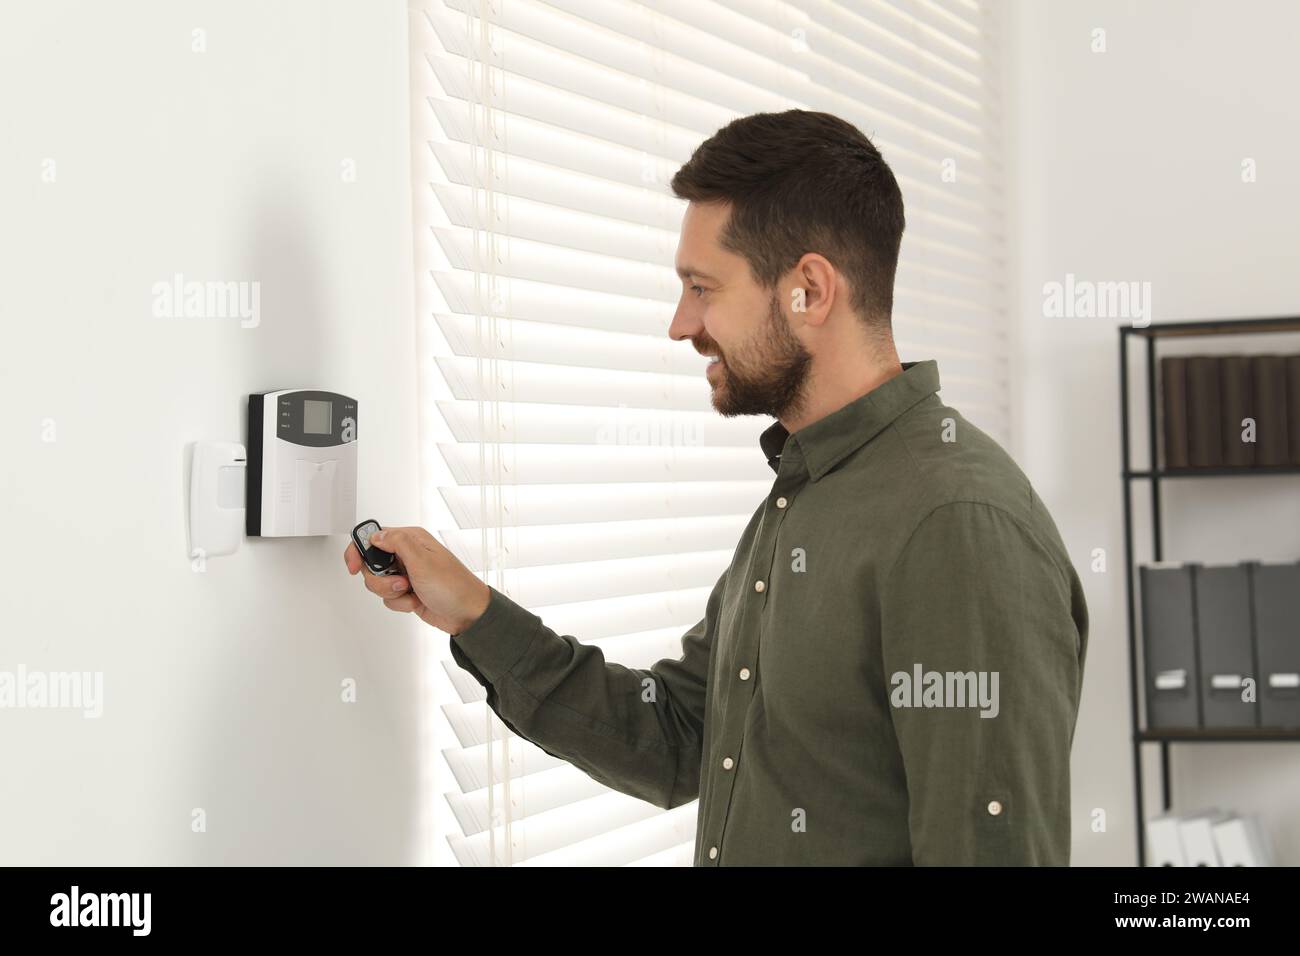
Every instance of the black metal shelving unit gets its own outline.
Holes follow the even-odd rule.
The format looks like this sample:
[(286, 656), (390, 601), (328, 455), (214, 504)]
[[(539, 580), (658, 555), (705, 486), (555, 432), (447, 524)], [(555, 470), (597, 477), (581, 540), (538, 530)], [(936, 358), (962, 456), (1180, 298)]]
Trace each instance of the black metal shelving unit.
[[(1158, 434), (1156, 424), (1156, 342), (1162, 338), (1300, 332), (1300, 317), (1271, 317), (1265, 318), (1199, 321), (1155, 324), (1142, 328), (1122, 325), (1119, 329), (1122, 467), (1132, 743), (1137, 817), (1137, 865), (1146, 866), (1144, 787), (1142, 752), (1143, 744), (1158, 744), (1161, 752), (1162, 805), (1165, 811), (1171, 810), (1170, 753), (1171, 744), (1242, 742), (1300, 742), (1300, 732), (1267, 728), (1162, 730), (1150, 731), (1143, 729), (1141, 718), (1138, 640), (1133, 543), (1133, 490), (1135, 481), (1149, 481), (1150, 490), (1153, 561), (1163, 561), (1161, 482), (1166, 480), (1232, 476), (1241, 478), (1282, 474), (1300, 474), (1300, 466), (1162, 469), (1158, 467)], [(1137, 470), (1132, 467), (1130, 429), (1129, 347), (1131, 339), (1145, 339), (1146, 402), (1149, 468)]]

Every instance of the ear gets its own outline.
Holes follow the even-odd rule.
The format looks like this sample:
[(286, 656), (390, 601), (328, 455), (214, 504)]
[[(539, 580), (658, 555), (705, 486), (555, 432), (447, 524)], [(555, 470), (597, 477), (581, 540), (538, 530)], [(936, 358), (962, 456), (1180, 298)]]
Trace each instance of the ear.
[(827, 320), (835, 301), (838, 278), (837, 269), (823, 256), (816, 253), (806, 253), (794, 266), (787, 281), (783, 305), (789, 309), (792, 317), (812, 326), (820, 326)]

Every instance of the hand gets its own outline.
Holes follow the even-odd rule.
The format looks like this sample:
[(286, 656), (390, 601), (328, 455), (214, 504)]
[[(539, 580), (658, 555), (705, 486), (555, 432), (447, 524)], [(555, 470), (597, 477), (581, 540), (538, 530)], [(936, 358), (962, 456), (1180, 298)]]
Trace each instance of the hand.
[(487, 586), (423, 528), (415, 527), (384, 528), (369, 538), (371, 545), (398, 555), (406, 574), (374, 575), (366, 568), (354, 544), (350, 542), (343, 556), (350, 575), (363, 571), (365, 587), (384, 601), (385, 606), (395, 611), (415, 613), (426, 623), (450, 634), (461, 633), (481, 616), (489, 602), (490, 592)]

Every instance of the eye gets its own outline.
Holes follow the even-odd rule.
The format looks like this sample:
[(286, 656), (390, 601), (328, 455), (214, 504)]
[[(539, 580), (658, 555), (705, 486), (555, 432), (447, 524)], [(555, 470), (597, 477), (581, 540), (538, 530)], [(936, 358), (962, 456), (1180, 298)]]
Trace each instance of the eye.
[(697, 285), (693, 285), (689, 287), (692, 291), (696, 293), (697, 297), (701, 297), (706, 290), (701, 287)]

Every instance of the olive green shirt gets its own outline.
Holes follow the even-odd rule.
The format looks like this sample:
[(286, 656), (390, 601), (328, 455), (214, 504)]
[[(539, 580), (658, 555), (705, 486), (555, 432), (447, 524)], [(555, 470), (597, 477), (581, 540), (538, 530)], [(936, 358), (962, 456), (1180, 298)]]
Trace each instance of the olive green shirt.
[(493, 587), (484, 615), (450, 641), (453, 658), (486, 686), (488, 704), (513, 731), (608, 786), (668, 809), (698, 798), (695, 865), (1068, 865), (1070, 849), (1070, 757), (1086, 649), (1088, 616), (1083, 591), (1053, 521), (1023, 473), (997, 443), (940, 400), (937, 362), (924, 360), (832, 413), (790, 435), (778, 421), (761, 434), (760, 445), (777, 477), (739, 539), (732, 562), (714, 585), (703, 618), (683, 635), (681, 656), (641, 670), (607, 662), (598, 648), (555, 631)]

